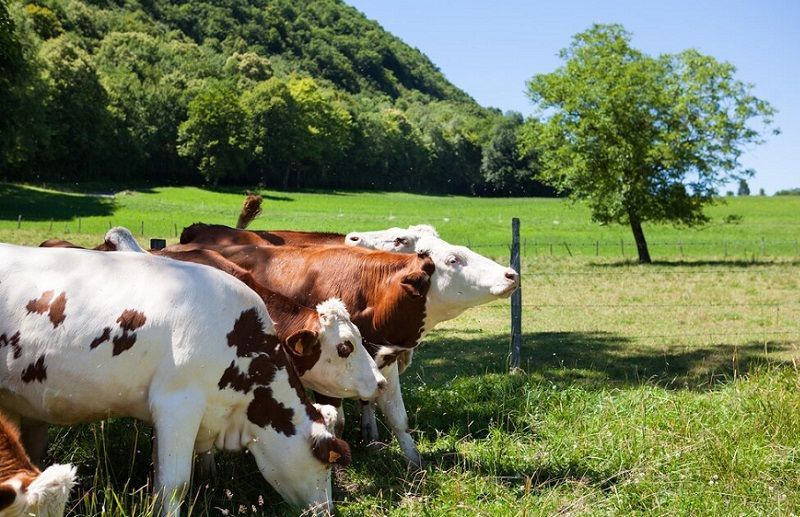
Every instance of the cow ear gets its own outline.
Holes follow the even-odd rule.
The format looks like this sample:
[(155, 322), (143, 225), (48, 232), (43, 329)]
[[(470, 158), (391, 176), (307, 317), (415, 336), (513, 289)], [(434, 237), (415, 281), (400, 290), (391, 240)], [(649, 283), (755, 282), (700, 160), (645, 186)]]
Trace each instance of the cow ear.
[(11, 486), (7, 484), (2, 484), (0, 487), (0, 510), (7, 508), (13, 504), (16, 498), (16, 493), (15, 489)]
[(402, 287), (413, 297), (416, 298), (421, 297), (426, 295), (428, 291), (430, 283), (430, 277), (426, 272), (418, 271), (406, 275), (402, 278), (401, 283)]
[(351, 463), (351, 452), (348, 444), (343, 440), (333, 437), (319, 440), (312, 450), (315, 456), (322, 462), (326, 464), (336, 464), (345, 467)]
[(315, 346), (319, 346), (318, 339), (318, 333), (315, 331), (304, 329), (294, 333), (287, 338), (285, 344), (290, 353), (298, 357), (305, 356), (313, 355)]

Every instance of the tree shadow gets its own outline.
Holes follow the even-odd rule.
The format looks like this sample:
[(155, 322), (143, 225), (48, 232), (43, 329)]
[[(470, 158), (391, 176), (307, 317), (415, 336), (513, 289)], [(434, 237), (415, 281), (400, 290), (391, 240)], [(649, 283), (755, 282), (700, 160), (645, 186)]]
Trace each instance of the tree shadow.
[[(521, 365), (524, 371), (543, 380), (577, 383), (587, 388), (607, 388), (611, 386), (656, 385), (669, 389), (704, 390), (748, 372), (756, 366), (765, 364), (787, 366), (793, 364), (777, 355), (796, 350), (796, 341), (753, 341), (740, 345), (722, 341), (707, 346), (635, 347), (629, 337), (607, 332), (543, 332), (522, 334)], [(446, 382), (452, 379), (508, 372), (509, 336), (505, 334), (484, 335), (474, 338), (437, 336), (434, 331), (425, 345), (415, 351), (413, 363), (404, 376), (418, 377), (428, 383), (437, 384)]]
[(111, 215), (114, 211), (116, 202), (113, 197), (76, 195), (67, 193), (43, 191), (19, 185), (0, 183), (0, 220), (16, 220), (20, 215), (24, 221), (67, 220), (78, 217), (101, 216)]

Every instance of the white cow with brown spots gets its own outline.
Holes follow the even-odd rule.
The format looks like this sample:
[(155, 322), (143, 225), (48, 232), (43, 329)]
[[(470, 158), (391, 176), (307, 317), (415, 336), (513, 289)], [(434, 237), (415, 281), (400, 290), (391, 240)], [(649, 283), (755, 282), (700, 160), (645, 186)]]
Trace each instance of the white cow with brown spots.
[(98, 253), (90, 250), (30, 248), (0, 244), (0, 408), (24, 426), (35, 423), (67, 425), (126, 415), (152, 422), (158, 437), (155, 458), (156, 489), (163, 502), (163, 514), (177, 515), (188, 485), (193, 453), (218, 448), (250, 450), (266, 480), (289, 502), (320, 512), (331, 511), (330, 463), (349, 463), (349, 447), (330, 433), (320, 410), (308, 401), (285, 348), (280, 345), (263, 301), (243, 283), (216, 269), (139, 253)]

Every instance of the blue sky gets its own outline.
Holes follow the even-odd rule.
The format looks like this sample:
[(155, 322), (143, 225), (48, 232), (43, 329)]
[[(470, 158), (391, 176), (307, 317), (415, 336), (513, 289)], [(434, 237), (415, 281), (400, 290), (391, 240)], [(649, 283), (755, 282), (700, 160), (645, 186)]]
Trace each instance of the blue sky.
[(714, 0), (612, 1), (572, 0), (547, 2), (515, 0), (464, 0), (449, 2), (438, 0), (345, 0), (389, 31), (426, 54), (453, 83), (471, 95), (482, 105), (532, 114), (532, 107), (524, 92), (525, 82), (536, 73), (547, 73), (559, 66), (558, 51), (569, 44), (571, 36), (590, 27), (592, 23), (622, 23), (633, 35), (633, 46), (650, 54), (675, 53), (690, 47), (733, 64), (738, 68), (737, 78), (755, 85), (756, 95), (771, 102), (779, 111), (775, 123), (782, 131), (781, 135), (769, 136), (766, 144), (746, 150), (742, 163), (758, 172), (749, 182), (753, 194), (763, 187), (769, 195), (780, 189), (800, 187), (800, 167), (796, 161), (800, 149), (800, 0)]

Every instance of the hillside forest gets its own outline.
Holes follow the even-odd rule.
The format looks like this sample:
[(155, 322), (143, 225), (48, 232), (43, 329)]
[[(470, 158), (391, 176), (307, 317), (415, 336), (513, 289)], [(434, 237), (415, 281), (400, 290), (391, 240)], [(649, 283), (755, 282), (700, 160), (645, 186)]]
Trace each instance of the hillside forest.
[(449, 82), (428, 58), (339, 0), (0, 0), (0, 180), (35, 182), (103, 181), (170, 184), (258, 184), (271, 188), (393, 189), (420, 192), (489, 195), (549, 195), (553, 191), (534, 181), (537, 163), (534, 152), (522, 153), (518, 142), (523, 116), (485, 108)]

